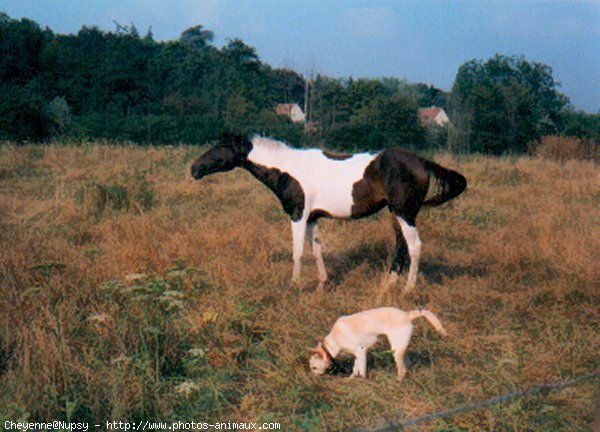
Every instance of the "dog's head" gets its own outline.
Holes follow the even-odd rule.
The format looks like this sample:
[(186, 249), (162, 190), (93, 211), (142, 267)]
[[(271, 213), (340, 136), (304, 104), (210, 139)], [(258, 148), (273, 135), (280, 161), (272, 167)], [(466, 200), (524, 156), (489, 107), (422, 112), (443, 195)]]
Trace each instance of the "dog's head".
[(309, 352), (312, 352), (312, 355), (309, 360), (309, 365), (312, 373), (318, 375), (322, 375), (331, 367), (332, 363), (332, 359), (324, 349), (320, 341), (316, 349), (309, 349)]

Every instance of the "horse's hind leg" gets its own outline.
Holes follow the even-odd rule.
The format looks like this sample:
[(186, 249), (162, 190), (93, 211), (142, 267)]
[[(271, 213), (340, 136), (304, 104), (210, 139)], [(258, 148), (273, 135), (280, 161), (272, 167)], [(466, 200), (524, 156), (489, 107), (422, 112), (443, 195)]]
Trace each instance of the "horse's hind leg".
[(306, 234), (313, 253), (315, 257), (318, 271), (319, 283), (318, 290), (321, 291), (324, 287), (324, 285), (327, 279), (327, 272), (325, 267), (323, 258), (322, 254), (323, 246), (319, 235), (318, 228), (316, 221), (314, 222), (309, 222), (307, 226)]
[(393, 260), (387, 282), (386, 288), (390, 288), (397, 282), (399, 274), (403, 272), (406, 267), (408, 259), (408, 246), (399, 223), (397, 216), (393, 215), (393, 226), (396, 236), (396, 246)]
[(388, 288), (395, 284), (398, 278), (398, 275), (404, 271), (408, 263), (408, 259), (410, 256), (410, 265), (404, 292), (410, 292), (415, 286), (417, 277), (422, 244), (418, 234), (418, 231), (414, 225), (415, 218), (405, 215), (401, 215), (393, 213), (393, 225), (396, 236), (396, 249), (387, 283)]

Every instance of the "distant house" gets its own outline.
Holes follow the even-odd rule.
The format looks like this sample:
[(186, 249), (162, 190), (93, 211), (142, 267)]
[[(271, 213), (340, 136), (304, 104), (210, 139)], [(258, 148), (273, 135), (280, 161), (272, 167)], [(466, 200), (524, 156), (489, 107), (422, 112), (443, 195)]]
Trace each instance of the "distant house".
[(425, 126), (432, 125), (441, 127), (446, 125), (450, 123), (449, 119), (446, 113), (443, 108), (435, 107), (434, 106), (429, 108), (423, 108), (419, 109), (418, 114), (419, 119), (422, 125)]
[(298, 104), (294, 103), (287, 103), (283, 104), (277, 104), (275, 107), (275, 113), (278, 115), (283, 115), (289, 117), (293, 123), (298, 123), (305, 122), (306, 118), (305, 114)]

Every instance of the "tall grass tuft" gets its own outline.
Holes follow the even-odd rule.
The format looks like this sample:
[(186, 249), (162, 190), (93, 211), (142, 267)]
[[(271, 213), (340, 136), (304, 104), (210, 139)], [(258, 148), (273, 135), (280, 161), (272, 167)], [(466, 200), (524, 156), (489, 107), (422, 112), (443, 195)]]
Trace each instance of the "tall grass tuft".
[(544, 136), (539, 144), (533, 146), (531, 150), (533, 154), (547, 159), (563, 163), (569, 160), (592, 160), (598, 162), (600, 159), (600, 143), (596, 140), (589, 138), (583, 138), (556, 136)]

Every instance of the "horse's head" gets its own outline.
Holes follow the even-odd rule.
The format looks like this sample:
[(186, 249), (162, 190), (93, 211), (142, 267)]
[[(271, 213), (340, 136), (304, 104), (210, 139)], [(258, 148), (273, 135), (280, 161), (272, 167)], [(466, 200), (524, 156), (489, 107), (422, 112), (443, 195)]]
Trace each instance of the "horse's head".
[(215, 173), (229, 171), (242, 165), (252, 148), (252, 143), (248, 138), (239, 136), (226, 135), (219, 143), (207, 151), (194, 162), (191, 168), (191, 174), (194, 179), (198, 180), (205, 176)]

